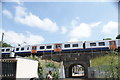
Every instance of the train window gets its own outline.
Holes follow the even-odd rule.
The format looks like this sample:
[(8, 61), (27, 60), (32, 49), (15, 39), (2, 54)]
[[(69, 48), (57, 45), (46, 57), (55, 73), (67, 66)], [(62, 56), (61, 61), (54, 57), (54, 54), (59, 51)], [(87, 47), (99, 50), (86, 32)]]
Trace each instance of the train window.
[(72, 47), (78, 47), (78, 44), (72, 44)]
[(6, 52), (10, 51), (10, 49), (6, 49)]
[(44, 46), (40, 46), (40, 49), (44, 49), (46, 47)]
[(21, 50), (22, 52), (24, 49), (24, 47), (22, 47)]
[(50, 46), (47, 46), (47, 49), (51, 49), (52, 48), (51, 44)]
[(29, 47), (27, 47), (27, 50), (29, 50)]
[(90, 43), (90, 46), (96, 46), (96, 43)]
[(6, 49), (2, 49), (2, 52), (6, 51), (4, 50)]
[(19, 48), (16, 48), (16, 51), (19, 51)]
[(70, 44), (65, 44), (64, 46), (65, 48), (69, 48), (70, 46)]
[(105, 46), (105, 42), (99, 42), (99, 46)]

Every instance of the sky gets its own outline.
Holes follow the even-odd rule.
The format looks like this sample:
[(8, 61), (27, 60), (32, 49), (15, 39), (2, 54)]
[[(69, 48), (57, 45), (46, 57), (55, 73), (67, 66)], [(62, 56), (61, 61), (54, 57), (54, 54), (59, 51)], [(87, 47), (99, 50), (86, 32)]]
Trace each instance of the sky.
[(1, 34), (3, 31), (4, 35), (4, 42), (5, 42), (16, 47), (18, 44), (25, 45), (44, 44), (55, 43), (72, 42), (79, 41), (90, 41), (101, 40), (104, 38), (110, 38), (115, 39), (118, 33), (118, 3), (116, 2), (68, 2), (22, 2), (18, 1), (16, 2), (2, 2), (0, 3), (1, 9), (1, 15), (0, 13), (1, 19), (0, 23), (1, 27), (0, 30)]

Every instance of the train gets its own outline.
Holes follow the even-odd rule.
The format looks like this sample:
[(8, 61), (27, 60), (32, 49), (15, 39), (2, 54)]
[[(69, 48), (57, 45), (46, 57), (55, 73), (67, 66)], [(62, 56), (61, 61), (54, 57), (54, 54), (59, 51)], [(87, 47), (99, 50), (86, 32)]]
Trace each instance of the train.
[(116, 39), (114, 40), (106, 40), (90, 41), (82, 41), (72, 42), (56, 43), (46, 44), (30, 45), (23, 46), (13, 47), (3, 47), (1, 51), (1, 52), (3, 56), (7, 56), (10, 55), (11, 52), (14, 52), (16, 56), (17, 55), (24, 56), (33, 54), (34, 55), (35, 55), (51, 54), (52, 52), (52, 54), (69, 53), (84, 52), (88, 52), (101, 51), (106, 51), (115, 50), (119, 50), (120, 52), (120, 39)]

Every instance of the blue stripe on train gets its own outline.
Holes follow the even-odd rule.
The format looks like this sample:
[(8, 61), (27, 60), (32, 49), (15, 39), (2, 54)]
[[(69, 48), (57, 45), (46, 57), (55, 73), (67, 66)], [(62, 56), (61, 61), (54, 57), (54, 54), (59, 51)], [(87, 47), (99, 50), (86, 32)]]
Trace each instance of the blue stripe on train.
[(61, 51), (82, 51), (84, 49), (64, 49)]
[(28, 54), (32, 52), (30, 52), (15, 52), (15, 54)]
[(92, 48), (80, 49), (71, 49), (61, 50), (64, 51), (85, 51), (98, 50), (109, 50), (109, 47), (106, 47), (102, 48)]
[(4, 54), (11, 54), (9, 53), (1, 53)]
[(54, 52), (54, 50), (51, 50), (47, 51), (37, 51), (37, 53), (49, 53)]
[(102, 48), (87, 48), (83, 50), (109, 50), (109, 47), (106, 47)]
[[(15, 52), (15, 54), (22, 53), (22, 54), (27, 53), (32, 53), (30, 52)], [(11, 54), (9, 53), (1, 53), (4, 54)]]

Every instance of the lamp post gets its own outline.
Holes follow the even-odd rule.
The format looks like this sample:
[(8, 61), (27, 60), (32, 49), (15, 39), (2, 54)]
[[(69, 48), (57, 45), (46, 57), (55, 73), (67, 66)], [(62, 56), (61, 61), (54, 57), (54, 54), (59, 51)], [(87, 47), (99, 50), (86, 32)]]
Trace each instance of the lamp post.
[[(0, 44), (0, 60), (2, 57), (2, 45), (3, 41), (4, 33), (2, 33), (2, 38)], [(2, 79), (2, 61), (0, 61), (0, 79)]]
[(2, 38), (0, 44), (0, 58), (2, 58), (2, 45), (3, 43), (4, 33), (2, 33)]

